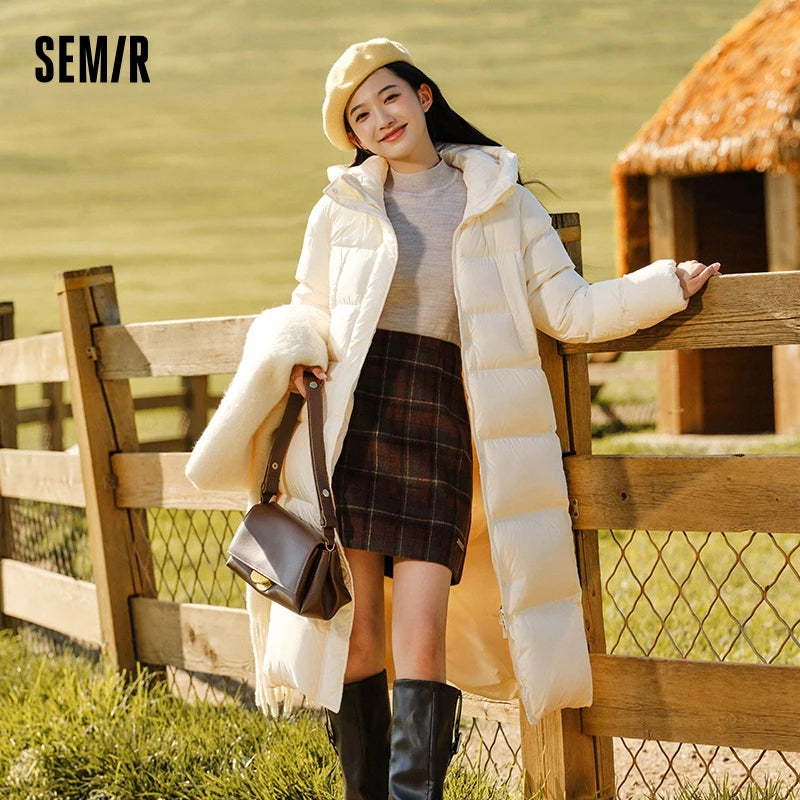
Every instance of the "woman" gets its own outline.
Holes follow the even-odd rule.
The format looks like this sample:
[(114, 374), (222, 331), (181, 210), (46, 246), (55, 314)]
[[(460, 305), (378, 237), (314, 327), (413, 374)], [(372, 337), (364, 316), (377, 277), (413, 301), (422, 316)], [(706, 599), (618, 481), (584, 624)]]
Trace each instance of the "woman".
[[(517, 157), (480, 133), (449, 108), (435, 84), (414, 66), (406, 48), (388, 39), (375, 39), (350, 46), (329, 71), (323, 108), (324, 133), (337, 148), (357, 152), (351, 167), (330, 170), (331, 182), (310, 216), (291, 305), (265, 312), (249, 333), (240, 370), (188, 466), (192, 480), (233, 489), (237, 474), (254, 488), (263, 469), (268, 437), (280, 415), (286, 384), (276, 393), (275, 382), (285, 373), (293, 390), (302, 392), (302, 370), (311, 368), (326, 385), (326, 447), (353, 601), (329, 623), (300, 619), (251, 597), (250, 605), (262, 703), (274, 702), (278, 686), (292, 686), (326, 707), (349, 798), (441, 798), (446, 769), (455, 747), (460, 691), (445, 681), (445, 637), (450, 589), (461, 581), (470, 524), (473, 440), (478, 458), (493, 562), (502, 605), (499, 616), (513, 665), (512, 688), (492, 689), (500, 677), (482, 678), (482, 694), (520, 697), (532, 723), (553, 709), (591, 703), (591, 684), (564, 477), (551, 400), (538, 355), (536, 329), (568, 341), (602, 340), (627, 335), (679, 311), (720, 266), (660, 261), (623, 278), (590, 285), (578, 276), (539, 202), (518, 182)], [(305, 430), (298, 430), (286, 457), (282, 503), (314, 519), (316, 501)], [(386, 667), (384, 575), (392, 576), (391, 634), (395, 676), (390, 712)]]

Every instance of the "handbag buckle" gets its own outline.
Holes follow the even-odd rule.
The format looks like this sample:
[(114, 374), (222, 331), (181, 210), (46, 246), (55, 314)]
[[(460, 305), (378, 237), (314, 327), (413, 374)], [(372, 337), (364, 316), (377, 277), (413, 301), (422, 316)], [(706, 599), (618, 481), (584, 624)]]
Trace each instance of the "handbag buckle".
[(256, 570), (251, 570), (250, 577), (251, 580), (259, 591), (265, 592), (273, 586), (274, 582)]

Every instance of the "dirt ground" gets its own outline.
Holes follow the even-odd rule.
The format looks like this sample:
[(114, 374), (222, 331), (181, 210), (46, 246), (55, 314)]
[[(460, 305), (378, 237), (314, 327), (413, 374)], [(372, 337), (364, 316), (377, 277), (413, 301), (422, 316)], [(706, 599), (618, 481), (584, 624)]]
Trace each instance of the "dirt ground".
[[(614, 739), (614, 751), (617, 797), (621, 800), (648, 800), (674, 797), (682, 786), (701, 786), (706, 789), (728, 787), (733, 790), (752, 782), (760, 786), (780, 781), (786, 790), (800, 788), (800, 754), (724, 748), (711, 746), (649, 741)], [(473, 767), (478, 766), (495, 774), (506, 783), (515, 785), (521, 778), (521, 754), (519, 750), (519, 727), (506, 724), (499, 733), (496, 722), (466, 719), (462, 727), (462, 749), (460, 755)]]
[(701, 745), (665, 743), (615, 739), (614, 749), (618, 796), (627, 800), (638, 800), (652, 797), (654, 792), (660, 797), (674, 796), (682, 785), (696, 786), (700, 784), (705, 788), (723, 787), (726, 783), (732, 790), (750, 782), (760, 786), (780, 781), (787, 790), (800, 784), (800, 754), (725, 748)]

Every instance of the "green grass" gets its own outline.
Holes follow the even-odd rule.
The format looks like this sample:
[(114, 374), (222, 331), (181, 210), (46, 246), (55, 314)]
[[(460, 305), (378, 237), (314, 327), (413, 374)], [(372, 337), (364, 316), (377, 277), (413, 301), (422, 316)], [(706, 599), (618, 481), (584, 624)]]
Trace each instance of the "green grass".
[[(33, 651), (25, 641), (9, 631), (0, 631), (0, 796), (8, 800), (311, 800), (340, 800), (341, 788), (334, 756), (317, 713), (305, 709), (286, 718), (273, 720), (231, 701), (216, 706), (204, 703), (189, 704), (177, 698), (151, 673), (143, 672), (126, 680), (101, 662), (94, 664), (68, 653), (44, 655)], [(723, 783), (720, 789), (684, 787), (674, 795), (658, 794), (658, 800), (784, 800), (793, 797), (780, 782), (768, 782), (733, 790)], [(445, 800), (509, 800), (516, 795), (483, 774), (465, 770), (456, 762), (448, 775)]]
[[(342, 796), (334, 754), (317, 713), (306, 710), (293, 713), (289, 719), (270, 719), (230, 701), (218, 706), (203, 703), (189, 704), (170, 694), (165, 684), (144, 671), (127, 681), (100, 663), (95, 665), (67, 653), (59, 655), (37, 655), (21, 639), (7, 631), (0, 632), (0, 796), (8, 800), (286, 800), (334, 800)], [(451, 770), (446, 793), (448, 800), (509, 800), (509, 793), (485, 776), (458, 767)]]
[[(19, 336), (59, 327), (53, 276), (59, 270), (111, 263), (115, 266), (124, 322), (255, 312), (288, 297), (306, 216), (326, 181), (324, 167), (344, 159), (322, 136), (319, 110), (326, 69), (348, 43), (379, 34), (406, 41), (418, 62), (439, 83), (452, 105), (485, 131), (520, 154), (523, 175), (543, 179), (557, 194), (537, 190), (550, 211), (578, 211), (582, 214), (586, 274), (592, 281), (614, 273), (613, 209), (609, 173), (615, 157), (703, 53), (756, 3), (752, 0), (713, 0), (672, 2), (668, 14), (657, 0), (564, 0), (557, 4), (510, 0), (487, 3), (476, 0), (408, 0), (404, 3), (250, 0), (221, 3), (199, 0), (181, 3), (68, 0), (7, 0), (0, 8), (0, 97), (3, 109), (3, 137), (0, 143), (0, 299), (17, 302)], [(149, 84), (37, 84), (33, 40), (40, 34), (145, 34), (150, 40)]]
[(791, 800), (797, 795), (792, 792), (788, 794), (782, 783), (776, 781), (768, 781), (762, 786), (750, 784), (740, 789), (733, 789), (725, 783), (719, 790), (690, 787), (684, 787), (675, 795), (674, 800)]

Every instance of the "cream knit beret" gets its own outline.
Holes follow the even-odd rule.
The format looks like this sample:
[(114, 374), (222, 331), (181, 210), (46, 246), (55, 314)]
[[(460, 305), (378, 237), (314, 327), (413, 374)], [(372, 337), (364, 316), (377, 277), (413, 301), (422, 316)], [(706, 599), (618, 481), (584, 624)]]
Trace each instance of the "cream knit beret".
[(325, 97), (322, 108), (323, 128), (328, 139), (337, 149), (350, 150), (354, 149), (348, 138), (344, 122), (344, 116), (346, 105), (354, 91), (371, 73), (388, 64), (397, 61), (414, 64), (407, 49), (399, 43), (382, 37), (350, 45), (331, 67), (326, 80)]

